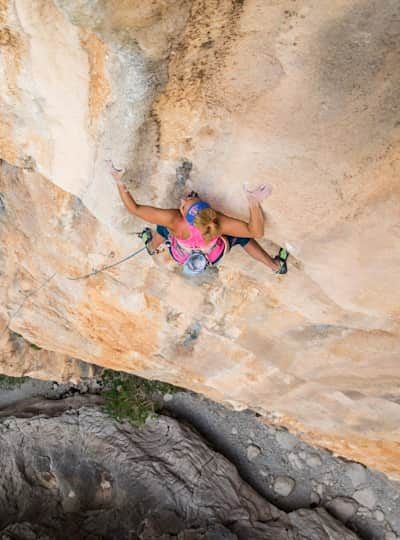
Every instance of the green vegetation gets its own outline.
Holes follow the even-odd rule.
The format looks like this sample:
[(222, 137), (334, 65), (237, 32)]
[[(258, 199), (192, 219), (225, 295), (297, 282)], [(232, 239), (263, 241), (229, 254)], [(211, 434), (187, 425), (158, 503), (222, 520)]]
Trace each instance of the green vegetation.
[(28, 377), (14, 377), (0, 374), (0, 389), (11, 390), (9, 389), (19, 388), (27, 379), (28, 381)]
[(181, 389), (166, 383), (144, 379), (124, 372), (109, 370), (105, 370), (101, 376), (104, 386), (103, 395), (105, 399), (104, 411), (114, 418), (120, 421), (127, 421), (137, 427), (143, 425), (148, 417), (157, 413), (161, 408), (161, 395), (167, 393), (171, 394), (181, 390)]

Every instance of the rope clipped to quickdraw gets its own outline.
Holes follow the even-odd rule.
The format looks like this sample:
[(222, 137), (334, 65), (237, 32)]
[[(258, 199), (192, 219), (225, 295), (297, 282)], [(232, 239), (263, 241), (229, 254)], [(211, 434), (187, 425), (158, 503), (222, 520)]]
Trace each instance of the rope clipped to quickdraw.
[(78, 280), (85, 279), (100, 273), (116, 266), (134, 257), (142, 252), (146, 250), (150, 255), (154, 255), (156, 252), (152, 252), (149, 248), (149, 244), (152, 239), (152, 233), (150, 229), (146, 227), (142, 232), (136, 234), (145, 242), (145, 246), (141, 248), (133, 253), (116, 262), (98, 269), (96, 269), (91, 272), (87, 274), (75, 277), (67, 277), (67, 279), (72, 280)]

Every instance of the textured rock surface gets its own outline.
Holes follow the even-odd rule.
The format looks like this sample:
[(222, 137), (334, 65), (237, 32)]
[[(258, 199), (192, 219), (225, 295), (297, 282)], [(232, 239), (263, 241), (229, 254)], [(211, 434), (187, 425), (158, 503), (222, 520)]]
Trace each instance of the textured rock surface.
[[(300, 433), (306, 439), (400, 478), (399, 307), (399, 128), (399, 6), (397, 0), (282, 1), (269, 3), (259, 0), (144, 2), (56, 0), (0, 0), (0, 157), (4, 160), (0, 172), (1, 320), (29, 341), (58, 354), (56, 364), (50, 364), (44, 351), (31, 351), (28, 356), (15, 355), (11, 337), (2, 333), (1, 371), (55, 378), (80, 370), (79, 359), (169, 381), (241, 407), (249, 406)], [(176, 204), (183, 189), (193, 186), (217, 208), (245, 218), (247, 209), (240, 189), (243, 179), (255, 184), (267, 178), (275, 190), (265, 206), (269, 250), (285, 243), (292, 253), (290, 273), (282, 279), (270, 274), (238, 250), (225, 259), (218, 272), (198, 281), (186, 281), (165, 254), (153, 259), (142, 256), (87, 281), (69, 281), (66, 276), (76, 276), (133, 251), (138, 245), (131, 233), (142, 226), (123, 209), (115, 189), (105, 173), (104, 160), (109, 157), (130, 170), (128, 184), (139, 201), (167, 207)], [(184, 156), (195, 164), (190, 181), (176, 179), (175, 170)]]
[(99, 535), (103, 538), (137, 539), (176, 538), (184, 540), (205, 538), (210, 540), (231, 539), (295, 540), (314, 538), (320, 540), (356, 540), (357, 536), (322, 510), (301, 510), (285, 514), (267, 502), (240, 478), (235, 468), (224, 458), (209, 448), (200, 437), (190, 429), (167, 417), (152, 420), (141, 431), (118, 425), (106, 416), (92, 409), (82, 410), (56, 418), (9, 419), (0, 424), (0, 442), (2, 473), (0, 481), (0, 530), (3, 538), (42, 538), (86, 538)]
[[(358, 463), (335, 457), (328, 451), (310, 446), (289, 432), (262, 424), (252, 411), (230, 411), (221, 405), (189, 392), (178, 392), (165, 402), (165, 406), (179, 421), (188, 422), (213, 444), (213, 448), (228, 458), (237, 468), (242, 478), (271, 503), (288, 512), (299, 509), (319, 507), (326, 510), (353, 530), (364, 540), (383, 540), (388, 533), (400, 538), (400, 483), (389, 479), (382, 473), (368, 469)], [(248, 450), (257, 443), (258, 455), (252, 460), (248, 460)], [(362, 502), (357, 502), (356, 498), (361, 490), (368, 492), (369, 497), (364, 496)], [(280, 488), (294, 486), (291, 491)]]

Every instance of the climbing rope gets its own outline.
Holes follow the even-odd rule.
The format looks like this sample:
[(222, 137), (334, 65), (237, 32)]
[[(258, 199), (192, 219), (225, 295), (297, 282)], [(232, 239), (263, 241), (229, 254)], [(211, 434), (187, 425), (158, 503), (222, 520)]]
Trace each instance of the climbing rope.
[(134, 257), (144, 251), (148, 249), (146, 245), (144, 247), (118, 261), (114, 263), (93, 271), (87, 274), (76, 277), (71, 277), (67, 276), (67, 279), (72, 280), (79, 280), (88, 278), (120, 264)]
[[(70, 280), (80, 280), (88, 278), (118, 265), (132, 258), (146, 250), (150, 255), (154, 255), (158, 250), (151, 252), (148, 245), (152, 238), (152, 234), (150, 228), (145, 228), (142, 232), (136, 233), (145, 243), (144, 247), (111, 264), (98, 269), (96, 269), (89, 273), (75, 277), (65, 276)], [(10, 327), (11, 323), (21, 310), (28, 299), (36, 294), (48, 284), (57, 274), (55, 271), (51, 276), (45, 279), (40, 286), (29, 293), (25, 297), (11, 316), (8, 322), (0, 333), (0, 339)], [(4, 353), (0, 351), (1, 354)]]
[(150, 228), (146, 227), (142, 232), (134, 233), (145, 242), (145, 246), (131, 254), (116, 262), (98, 269), (96, 269), (89, 273), (76, 277), (67, 277), (67, 279), (72, 280), (79, 280), (88, 278), (109, 269), (114, 267), (132, 258), (139, 254), (145, 250), (151, 255), (155, 255), (154, 254), (159, 251), (151, 252), (149, 248), (149, 243), (152, 239), (152, 232)]
[(54, 278), (56, 274), (56, 272), (54, 272), (50, 277), (46, 278), (42, 284), (36, 289), (27, 294), (14, 312), (10, 317), (9, 321), (8, 322), (3, 329), (0, 335), (0, 340), (4, 334), (10, 327), (12, 321), (17, 315), (20, 312), (27, 300), (38, 292)]

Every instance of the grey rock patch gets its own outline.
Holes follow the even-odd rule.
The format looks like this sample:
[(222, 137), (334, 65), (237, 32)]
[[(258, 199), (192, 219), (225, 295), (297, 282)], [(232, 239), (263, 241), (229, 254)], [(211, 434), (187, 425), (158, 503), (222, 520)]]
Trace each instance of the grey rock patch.
[(12, 403), (9, 407), (4, 407), (0, 409), (0, 419), (12, 416), (24, 418), (28, 418), (37, 416), (43, 414), (47, 416), (56, 416), (73, 409), (79, 409), (84, 406), (89, 407), (91, 406), (96, 407), (104, 402), (102, 395), (90, 394), (77, 394), (72, 396), (59, 399), (46, 399), (41, 397), (26, 399)]
[(30, 523), (16, 523), (8, 526), (1, 531), (1, 540), (11, 540), (15, 539), (22, 540), (52, 540), (52, 538), (46, 534), (46, 528), (36, 526), (32, 527)]
[[(0, 525), (0, 537), (6, 539), (44, 540), (49, 538), (132, 538), (132, 531), (140, 531), (141, 540), (169, 538), (215, 540), (227, 539), (270, 540), (355, 540), (357, 536), (321, 509), (294, 512), (289, 514), (278, 509), (263, 498), (242, 479), (233, 465), (225, 458), (210, 448), (200, 435), (185, 424), (164, 416), (153, 418), (140, 429), (120, 423), (93, 409), (83, 408), (75, 412), (55, 418), (39, 417), (27, 420), (10, 418), (8, 430), (0, 421), (0, 448), (6, 448), (1, 457), (2, 473), (0, 477), (0, 506), (8, 521)], [(294, 483), (291, 478), (283, 477), (276, 480), (286, 494)], [(55, 483), (50, 483), (48, 472), (50, 464)], [(50, 537), (35, 534), (45, 528)], [(114, 495), (105, 499), (103, 487)]]
[(303, 509), (292, 512), (289, 514), (289, 518), (292, 524), (300, 528), (302, 523), (306, 523), (306, 526), (303, 530), (305, 534), (300, 536), (301, 540), (357, 540), (359, 537), (355, 533), (344, 528), (343, 523), (338, 526), (338, 522), (323, 509), (319, 508), (314, 511), (307, 509)]
[(297, 445), (298, 441), (295, 436), (290, 433), (286, 431), (278, 431), (276, 434), (276, 438), (279, 445), (283, 448), (287, 450), (291, 450)]
[(377, 521), (381, 522), (384, 520), (384, 516), (385, 517), (383, 512), (379, 510), (377, 510), (374, 512), (374, 516)]
[(310, 502), (312, 505), (316, 505), (316, 506), (320, 505), (321, 501), (321, 497), (320, 496), (316, 491), (312, 491), (310, 495)]
[(335, 478), (331, 472), (327, 472), (327, 473), (322, 474), (321, 479), (326, 485), (330, 486), (334, 484), (336, 479)]
[(365, 507), (362, 506), (358, 508), (357, 513), (360, 517), (361, 516), (365, 518), (369, 518), (371, 516), (371, 512)]
[(345, 522), (349, 519), (356, 513), (358, 506), (357, 502), (352, 499), (344, 497), (337, 497), (328, 504), (328, 508), (329, 512), (339, 519)]
[(293, 490), (295, 486), (295, 482), (292, 478), (285, 476), (278, 476), (275, 480), (273, 488), (275, 492), (279, 495), (284, 496), (288, 496)]
[(186, 184), (190, 177), (190, 173), (192, 169), (192, 162), (185, 160), (183, 160), (181, 165), (176, 169), (176, 176), (175, 191), (174, 196), (178, 199), (182, 197), (186, 188)]
[(358, 490), (354, 493), (353, 498), (362, 505), (371, 510), (375, 508), (376, 502), (376, 497), (374, 491), (370, 488), (366, 488)]
[[(235, 412), (225, 409), (222, 422), (220, 412), (224, 407), (214, 402), (186, 392), (174, 394), (174, 400), (168, 406), (177, 417), (189, 422), (211, 441), (213, 446), (235, 463), (243, 477), (249, 482), (267, 499), (289, 512), (317, 504), (326, 509), (333, 499), (340, 497), (352, 499), (355, 489), (351, 480), (347, 474), (349, 470), (355, 482), (359, 482), (365, 478), (365, 483), (357, 488), (372, 487), (379, 502), (379, 509), (385, 513), (384, 521), (380, 522), (374, 517), (373, 510), (368, 516), (360, 515), (357, 510), (348, 521), (349, 527), (358, 532), (364, 540), (382, 540), (386, 531), (400, 532), (400, 506), (396, 499), (400, 492), (400, 484), (392, 481), (381, 473), (365, 468), (357, 463), (334, 457), (330, 452), (309, 446), (285, 430), (263, 424), (255, 415), (251, 415), (250, 411)], [(274, 480), (279, 476), (288, 476), (295, 481), (296, 486), (289, 496), (281, 496), (274, 491)], [(247, 446), (252, 432), (258, 437), (250, 444), (256, 444), (261, 450), (260, 456), (253, 461), (247, 460)], [(320, 456), (322, 463), (320, 467), (310, 467), (307, 463), (307, 458), (316, 455)], [(234, 426), (240, 435), (233, 443), (231, 431)], [(319, 504), (313, 491), (321, 498)], [(360, 505), (354, 501), (358, 511)], [(306, 534), (302, 540), (309, 540)], [(290, 451), (283, 447), (289, 445)]]
[(2, 389), (0, 395), (0, 408), (8, 407), (12, 404), (21, 400), (44, 395), (53, 389), (53, 383), (48, 381), (40, 381), (28, 379), (18, 386), (13, 388)]
[(290, 453), (288, 456), (289, 463), (295, 468), (299, 470), (301, 470), (303, 469), (303, 465), (302, 461), (297, 454), (293, 453)]
[(363, 484), (367, 481), (367, 477), (365, 468), (361, 465), (357, 463), (351, 463), (346, 465), (346, 474), (350, 479), (354, 487), (356, 488)]
[(306, 460), (307, 465), (308, 465), (313, 468), (315, 467), (319, 467), (322, 465), (322, 461), (320, 457), (316, 454), (309, 456)]
[(384, 537), (384, 540), (399, 540), (399, 537), (397, 536), (392, 532), (387, 532)]
[(249, 461), (253, 461), (255, 459), (260, 455), (261, 451), (261, 450), (258, 446), (254, 445), (250, 445), (247, 449), (247, 458)]
[(5, 208), (4, 196), (1, 192), (0, 194), (0, 213), (3, 212), (5, 212), (6, 206)]

